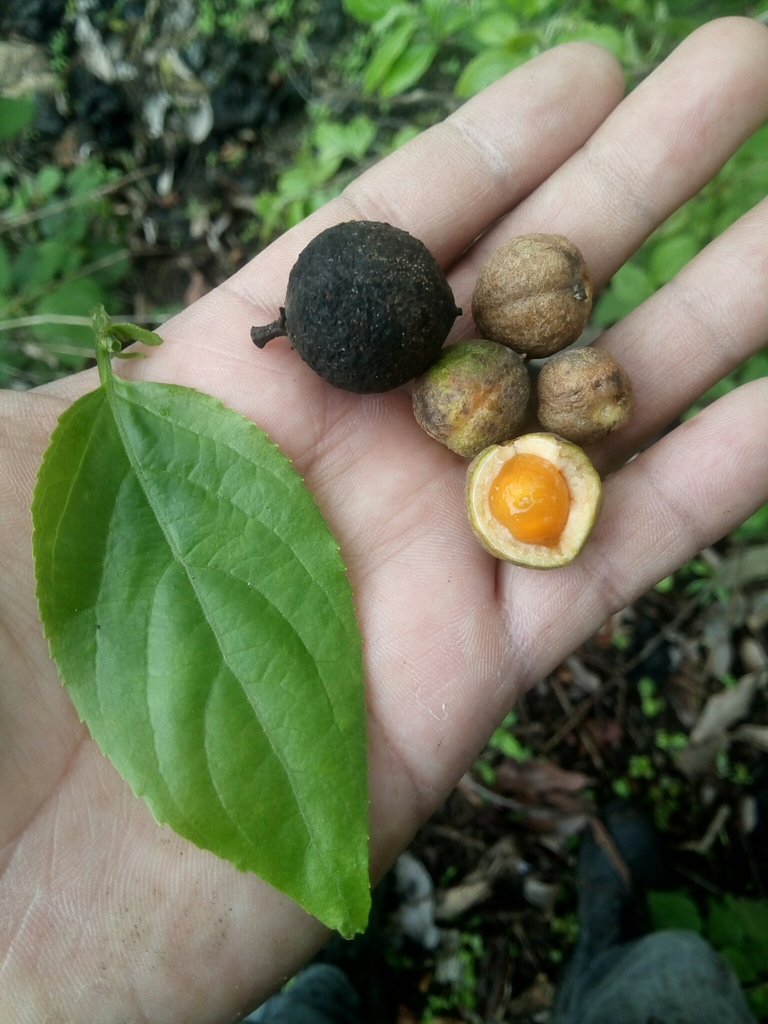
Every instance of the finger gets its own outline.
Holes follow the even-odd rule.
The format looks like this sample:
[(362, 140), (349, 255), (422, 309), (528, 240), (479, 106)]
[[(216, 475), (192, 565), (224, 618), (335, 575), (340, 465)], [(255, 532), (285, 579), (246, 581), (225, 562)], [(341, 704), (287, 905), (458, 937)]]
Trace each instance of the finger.
[(567, 44), (540, 55), (474, 97), (452, 114), (352, 182), (342, 195), (282, 237), (263, 258), (258, 257), (229, 282), (254, 303), (268, 304), (282, 297), (288, 272), (300, 250), (320, 231), (342, 220), (367, 219), (389, 222), (418, 236), (445, 267), (449, 265), (486, 227), (530, 193), (585, 142), (622, 97), (623, 81), (619, 65), (604, 49), (588, 44)]
[[(732, 392), (671, 432), (606, 481), (604, 510), (586, 546), (574, 564), (545, 574), (503, 566), (501, 586), (507, 621), (514, 624), (510, 642), (517, 664), (525, 666), (522, 685), (530, 685), (557, 665), (559, 661), (617, 611), (626, 606), (705, 547), (724, 536), (768, 500), (768, 379), (761, 379)], [(516, 619), (515, 597), (525, 583), (526, 612)]]
[[(328, 225), (354, 217), (389, 220), (419, 237), (443, 260), (450, 260), (511, 205), (537, 186), (559, 163), (577, 149), (620, 99), (623, 83), (617, 63), (605, 50), (588, 44), (568, 44), (536, 58), (461, 107), (446, 122), (427, 131), (362, 176), (341, 196), (279, 239), (230, 280), (160, 329), (167, 342), (144, 361), (137, 360), (119, 371), (126, 377), (179, 383), (214, 394), (267, 430), (292, 459), (307, 458), (316, 444), (359, 403), (357, 397), (330, 390), (281, 339), (261, 353), (250, 342), (250, 326), (272, 320), (284, 298), (289, 269), (308, 240)], [(48, 388), (71, 399), (95, 382), (77, 377)]]
[(768, 198), (709, 245), (664, 287), (614, 327), (600, 341), (616, 355), (635, 384), (636, 412), (627, 426), (601, 443), (599, 456), (601, 470), (620, 464), (694, 402), (696, 398), (763, 346), (768, 338), (768, 263), (765, 244), (768, 237)]
[(571, 238), (582, 250), (596, 285), (600, 288), (660, 223), (707, 182), (750, 134), (768, 118), (768, 28), (751, 19), (728, 18), (707, 24), (693, 33), (607, 117), (585, 146), (480, 241), (465, 258), (452, 279), (459, 307), (466, 304), (481, 264), (505, 238), (531, 231), (559, 233)]

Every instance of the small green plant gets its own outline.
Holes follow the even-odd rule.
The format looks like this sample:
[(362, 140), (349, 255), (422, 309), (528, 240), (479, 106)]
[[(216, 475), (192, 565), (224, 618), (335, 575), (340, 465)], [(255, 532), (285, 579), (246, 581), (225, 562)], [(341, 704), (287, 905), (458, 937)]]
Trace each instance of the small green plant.
[(423, 1024), (427, 1024), (447, 1012), (472, 1012), (476, 1006), (476, 997), (478, 972), (478, 964), (484, 954), (484, 944), (481, 935), (473, 931), (465, 931), (458, 936), (458, 946), (451, 960), (451, 978), (441, 982), (439, 966), (436, 972), (435, 981), (427, 994), (426, 1006), (421, 1019)]
[(558, 43), (576, 40), (592, 41), (608, 49), (622, 62), (631, 80), (637, 80), (707, 15), (699, 11), (695, 17), (670, 18), (666, 5), (635, 4), (632, 0), (607, 5), (593, 1), (565, 7), (556, 0), (525, 0), (516, 4), (505, 0), (477, 0), (471, 5), (458, 0), (423, 0), (395, 3), (384, 0), (343, 0), (347, 12), (367, 29), (363, 44), (365, 57), (359, 74), (364, 92), (390, 98), (421, 83), (434, 70), (450, 79), (457, 96), (471, 96), (533, 56)]
[[(652, 804), (655, 825), (662, 832), (666, 832), (672, 820), (680, 811), (682, 798), (685, 791), (685, 785), (681, 778), (664, 773), (661, 773), (656, 781), (651, 784), (648, 789), (648, 796)], [(668, 753), (672, 754), (675, 747), (666, 748)], [(687, 737), (681, 734), (677, 734), (684, 740), (687, 745)], [(659, 735), (657, 732), (657, 745)]]
[(499, 728), (494, 731), (488, 743), (489, 748), (500, 753), (504, 756), (519, 761), (528, 760), (532, 755), (531, 750), (520, 742), (511, 731), (512, 727), (517, 723), (517, 714), (513, 711), (506, 716)]
[[(81, 368), (92, 355), (92, 334), (90, 329), (66, 318), (85, 318), (94, 305), (110, 300), (130, 268), (130, 254), (125, 241), (125, 225), (114, 213), (105, 194), (121, 174), (92, 158), (67, 171), (48, 164), (33, 174), (19, 169), (10, 161), (0, 161), (0, 257), (0, 387), (11, 383), (36, 385)], [(29, 316), (37, 319), (30, 327), (22, 324)]]
[(292, 166), (279, 174), (274, 191), (264, 191), (255, 198), (255, 210), (259, 218), (258, 230), (261, 241), (265, 242), (278, 231), (293, 226), (340, 192), (353, 175), (345, 177), (338, 174), (343, 164), (349, 160), (357, 168), (368, 152), (376, 136), (376, 125), (362, 113), (345, 124), (328, 119), (328, 109), (317, 107), (311, 110), (313, 126), (305, 138)]
[(643, 755), (637, 754), (630, 757), (628, 767), (628, 774), (630, 778), (637, 779), (651, 779), (655, 778), (656, 772), (651, 759), (648, 755)]
[(631, 784), (626, 778), (622, 777), (612, 781), (612, 789), (615, 794), (623, 799), (629, 799), (632, 792)]
[(15, 98), (0, 97), (0, 142), (14, 138), (31, 125), (35, 115), (35, 103), (33, 99), (25, 98), (21, 99)]
[(662, 697), (658, 697), (656, 683), (650, 677), (644, 676), (639, 680), (637, 685), (641, 701), (641, 708), (643, 713), (646, 717), (651, 718), (658, 716), (666, 707), (666, 700)]
[(655, 736), (655, 744), (661, 750), (675, 754), (688, 746), (689, 740), (688, 736), (684, 733), (680, 732), (671, 732), (661, 729), (656, 731)]

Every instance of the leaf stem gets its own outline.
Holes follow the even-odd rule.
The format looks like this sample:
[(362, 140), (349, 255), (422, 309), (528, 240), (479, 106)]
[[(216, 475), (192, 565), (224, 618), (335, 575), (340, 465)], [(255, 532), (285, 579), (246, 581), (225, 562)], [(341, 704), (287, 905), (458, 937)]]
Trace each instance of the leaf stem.
[(120, 350), (120, 344), (111, 337), (110, 330), (110, 320), (103, 305), (98, 305), (91, 310), (91, 321), (95, 337), (96, 360), (101, 383), (107, 390), (110, 386), (113, 378), (111, 358), (114, 353)]
[[(92, 318), (62, 314), (39, 314), (7, 320), (0, 320), (0, 331), (6, 331), (46, 325), (79, 326), (88, 327), (93, 325)], [(155, 324), (162, 323), (174, 316), (173, 311), (149, 316), (133, 317), (130, 322), (140, 324)], [(126, 318), (112, 318), (112, 323), (116, 325), (129, 322)]]

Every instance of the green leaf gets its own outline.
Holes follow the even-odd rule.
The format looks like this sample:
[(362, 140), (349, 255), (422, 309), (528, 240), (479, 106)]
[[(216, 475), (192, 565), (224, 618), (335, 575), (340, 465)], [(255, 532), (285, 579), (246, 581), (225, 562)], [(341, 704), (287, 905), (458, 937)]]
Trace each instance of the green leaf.
[[(105, 301), (102, 291), (93, 279), (85, 277), (61, 285), (45, 296), (35, 305), (34, 314), (52, 316), (61, 315), (88, 317), (94, 305)], [(69, 364), (71, 359), (81, 360), (71, 365), (81, 365), (84, 357), (92, 354), (92, 331), (84, 326), (63, 325), (52, 323), (33, 327), (32, 329), (35, 335), (55, 352), (62, 353), (62, 344), (66, 349), (74, 346), (82, 351), (81, 355), (66, 352), (60, 357)]]
[(27, 247), (21, 252), (15, 264), (14, 272), (20, 290), (32, 290), (47, 284), (65, 269), (72, 269), (68, 264), (73, 250), (57, 238), (51, 238)]
[(731, 898), (731, 904), (733, 911), (737, 916), (747, 936), (757, 941), (768, 941), (768, 902), (760, 900), (745, 898)]
[(719, 951), (723, 957), (730, 965), (742, 984), (749, 984), (757, 980), (758, 974), (756, 967), (742, 949), (734, 947), (725, 947)]
[(320, 160), (333, 162), (336, 169), (345, 158), (360, 162), (366, 154), (376, 135), (376, 125), (372, 120), (364, 115), (358, 115), (347, 124), (329, 121), (318, 124), (313, 133), (313, 141), (319, 152)]
[(765, 504), (759, 509), (732, 533), (736, 538), (745, 540), (756, 539), (768, 534), (768, 504)]
[(284, 456), (257, 427), (210, 397), (180, 386), (122, 381), (111, 373), (104, 316), (96, 315), (102, 387), (78, 400), (59, 420), (39, 473), (32, 506), (38, 603), (45, 631), (62, 680), (97, 744), (158, 819), (192, 842), (261, 877), (347, 937), (364, 928), (369, 910), (365, 720), (361, 647), (348, 580), (336, 544), (311, 495)]
[(504, 11), (496, 11), (482, 18), (473, 26), (472, 33), (473, 37), (485, 47), (498, 47), (502, 46), (517, 35), (519, 31), (519, 22), (511, 13)]
[(343, 5), (345, 10), (354, 18), (358, 21), (365, 23), (374, 23), (387, 14), (389, 10), (393, 5), (393, 0), (344, 0)]
[(762, 1020), (768, 1016), (768, 982), (752, 988), (746, 993), (750, 1008), (757, 1019)]
[(12, 267), (10, 259), (5, 248), (0, 241), (0, 296), (10, 290), (12, 281)]
[(626, 47), (624, 37), (618, 29), (609, 25), (586, 22), (573, 31), (558, 34), (557, 42), (582, 41), (594, 43), (608, 50), (619, 60), (624, 60)]
[(627, 311), (635, 308), (652, 295), (655, 290), (654, 286), (647, 273), (643, 268), (633, 261), (629, 261), (620, 268), (611, 280), (611, 287), (619, 301), (625, 304)]
[(728, 946), (737, 947), (741, 946), (744, 940), (744, 932), (742, 924), (732, 906), (729, 902), (711, 900), (707, 920), (706, 936), (712, 945), (717, 949)]
[(417, 83), (430, 67), (438, 51), (438, 46), (430, 42), (412, 42), (394, 64), (389, 73), (380, 87), (379, 91), (382, 96), (387, 97), (398, 95)]
[(430, 32), (440, 39), (445, 39), (468, 28), (472, 23), (474, 15), (471, 8), (462, 4), (457, 4), (449, 0), (422, 0), (422, 6), (427, 19)]
[(599, 299), (594, 309), (593, 320), (600, 326), (608, 326), (616, 322), (629, 313), (654, 293), (655, 287), (646, 270), (634, 261), (629, 261), (616, 272), (609, 285)]
[(41, 196), (45, 199), (49, 199), (61, 184), (64, 176), (62, 171), (58, 167), (51, 165), (46, 165), (38, 172), (37, 179), (37, 186)]
[(373, 93), (381, 84), (387, 76), (397, 60), (404, 52), (410, 43), (415, 31), (415, 20), (410, 16), (404, 16), (387, 32), (373, 54), (366, 68), (364, 76), (364, 92)]
[(656, 286), (662, 286), (672, 279), (688, 262), (696, 256), (700, 248), (695, 238), (686, 234), (663, 240), (653, 248), (650, 259), (649, 274)]
[(108, 325), (107, 329), (109, 336), (122, 343), (133, 341), (137, 341), (149, 346), (159, 346), (163, 340), (159, 335), (154, 332), (131, 323), (113, 323)]
[(31, 124), (35, 115), (35, 105), (34, 100), (26, 99), (15, 99), (0, 97), (0, 140), (5, 140), (13, 138)]
[(670, 892), (650, 891), (647, 895), (647, 903), (654, 930), (673, 929), (682, 929), (702, 933), (702, 920), (697, 905), (690, 897), (680, 892)]
[(406, 125), (396, 131), (391, 141), (391, 148), (393, 151), (399, 148), (409, 142), (420, 134), (420, 129), (414, 125)]
[(457, 82), (455, 91), (458, 96), (468, 96), (475, 95), (507, 73), (524, 63), (529, 55), (502, 48), (496, 48), (485, 51), (474, 58), (466, 65)]

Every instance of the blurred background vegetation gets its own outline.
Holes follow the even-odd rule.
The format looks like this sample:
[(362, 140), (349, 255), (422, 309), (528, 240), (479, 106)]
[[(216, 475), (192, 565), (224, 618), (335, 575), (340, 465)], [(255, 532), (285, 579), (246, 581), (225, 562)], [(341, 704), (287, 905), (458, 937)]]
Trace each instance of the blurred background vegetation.
[[(726, 13), (748, 14), (768, 21), (768, 0), (746, 5), (732, 0), (569, 0), (186, 0), (174, 4), (134, 0), (6, 0), (0, 24), (0, 386), (29, 387), (81, 367), (88, 357), (89, 333), (79, 322), (95, 302), (104, 302), (112, 313), (157, 320), (229, 274), (273, 238), (337, 194), (357, 173), (457, 107), (462, 101), (539, 52), (567, 40), (591, 40), (609, 49), (621, 61), (630, 90), (699, 24)], [(768, 126), (747, 142), (711, 184), (661, 227), (603, 291), (593, 317), (599, 328), (613, 323), (672, 277), (699, 249), (766, 194), (768, 182)], [(765, 370), (764, 355), (739, 373), (740, 380)]]
[[(103, 302), (111, 314), (153, 327), (221, 282), (275, 237), (335, 196), (361, 171), (442, 118), (494, 80), (544, 50), (567, 40), (589, 40), (608, 48), (622, 64), (630, 91), (699, 24), (733, 13), (768, 20), (768, 0), (402, 0), (4, 0), (0, 7), (0, 387), (27, 389), (82, 368), (91, 360), (90, 308)], [(766, 861), (752, 841), (768, 845), (768, 657), (768, 505), (719, 545), (703, 553), (612, 622), (528, 696), (496, 732), (475, 768), (474, 779), (419, 836), (413, 848), (446, 893), (457, 876), (487, 862), (511, 826), (525, 830), (525, 814), (510, 811), (509, 788), (526, 764), (569, 775), (563, 786), (586, 788), (579, 799), (602, 801), (614, 794), (640, 801), (682, 849), (678, 889), (656, 897), (649, 908), (654, 922), (701, 930), (735, 965), (758, 1014), (768, 1019)], [(528, 868), (529, 892), (509, 891), (490, 912), (468, 907), (441, 947), (447, 959), (398, 939), (389, 946), (389, 964), (397, 977), (398, 1021), (490, 1019), (504, 970), (520, 1000), (506, 1002), (505, 1020), (545, 1020), (550, 980), (575, 940), (574, 898), (566, 879), (573, 852), (562, 821), (584, 816), (586, 804), (573, 805), (548, 835), (550, 852), (536, 839), (514, 832)], [(711, 183), (659, 228), (603, 290), (593, 312), (593, 333), (612, 325), (672, 278), (702, 247), (768, 194), (768, 125), (739, 150)], [(768, 371), (768, 348), (720, 382), (695, 408)], [(529, 799), (547, 804), (528, 779)]]

